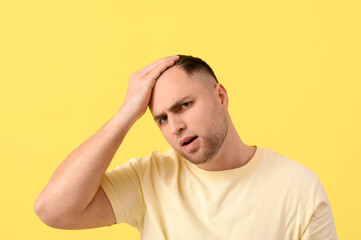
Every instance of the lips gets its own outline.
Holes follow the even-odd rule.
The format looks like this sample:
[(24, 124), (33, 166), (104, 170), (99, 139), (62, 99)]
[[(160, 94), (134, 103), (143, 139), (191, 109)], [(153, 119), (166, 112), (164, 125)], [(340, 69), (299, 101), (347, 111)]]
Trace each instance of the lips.
[(199, 137), (197, 136), (189, 136), (184, 138), (180, 141), (180, 144), (183, 151), (187, 152), (188, 154), (195, 153), (199, 148)]
[(187, 136), (189, 137), (185, 137), (181, 139), (180, 144), (181, 146), (185, 146), (189, 144), (195, 140), (195, 139), (199, 137), (197, 136)]

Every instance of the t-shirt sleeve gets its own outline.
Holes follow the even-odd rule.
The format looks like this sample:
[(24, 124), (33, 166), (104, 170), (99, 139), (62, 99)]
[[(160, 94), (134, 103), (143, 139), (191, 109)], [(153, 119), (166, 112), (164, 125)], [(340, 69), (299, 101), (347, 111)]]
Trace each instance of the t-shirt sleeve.
[(136, 159), (133, 159), (128, 162), (112, 170), (108, 170), (103, 177), (101, 182), (101, 186), (106, 194), (112, 206), (116, 219), (116, 223), (126, 223), (137, 228), (141, 225), (143, 219), (145, 207), (141, 185), (138, 172)]
[(319, 179), (318, 180), (315, 191), (314, 209), (313, 213), (309, 221), (308, 225), (301, 238), (301, 240), (316, 240), (320, 239), (325, 240), (338, 240), (333, 216), (330, 204), (326, 193)]

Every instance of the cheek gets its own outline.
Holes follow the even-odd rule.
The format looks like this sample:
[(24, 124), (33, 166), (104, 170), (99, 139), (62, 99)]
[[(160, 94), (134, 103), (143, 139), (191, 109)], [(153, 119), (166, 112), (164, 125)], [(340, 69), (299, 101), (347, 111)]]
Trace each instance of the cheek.
[(201, 133), (201, 131), (208, 131), (208, 126), (212, 121), (213, 116), (211, 106), (210, 106), (206, 104), (199, 104), (199, 106), (192, 108), (187, 115), (187, 122), (193, 130), (198, 131)]
[(173, 137), (170, 131), (167, 127), (163, 127), (161, 130), (161, 132), (166, 141), (171, 145), (173, 145), (174, 137), (174, 135)]

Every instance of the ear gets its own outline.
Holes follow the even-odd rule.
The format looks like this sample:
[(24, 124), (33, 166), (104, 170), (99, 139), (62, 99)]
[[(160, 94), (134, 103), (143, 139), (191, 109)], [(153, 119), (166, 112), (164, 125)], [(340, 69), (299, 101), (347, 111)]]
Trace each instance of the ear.
[(223, 85), (219, 83), (217, 84), (216, 84), (215, 88), (217, 96), (217, 97), (219, 101), (222, 106), (223, 109), (226, 110), (228, 109), (228, 98), (227, 91)]

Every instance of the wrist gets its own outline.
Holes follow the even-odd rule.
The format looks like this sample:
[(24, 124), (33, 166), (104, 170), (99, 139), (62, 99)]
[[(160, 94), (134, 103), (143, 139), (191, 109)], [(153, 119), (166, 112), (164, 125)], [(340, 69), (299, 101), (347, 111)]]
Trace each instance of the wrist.
[(138, 115), (134, 108), (128, 104), (123, 104), (116, 114), (116, 117), (120, 119), (124, 125), (129, 125), (130, 128), (141, 116), (138, 116)]

